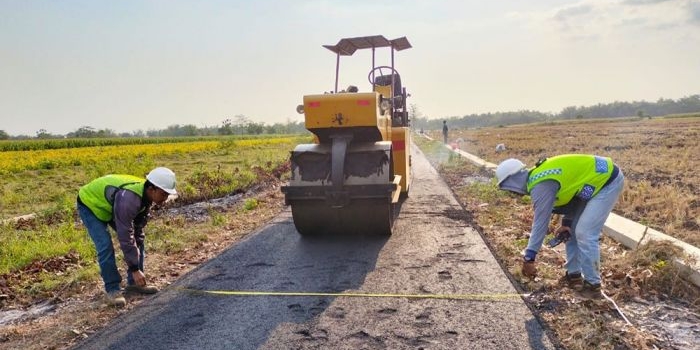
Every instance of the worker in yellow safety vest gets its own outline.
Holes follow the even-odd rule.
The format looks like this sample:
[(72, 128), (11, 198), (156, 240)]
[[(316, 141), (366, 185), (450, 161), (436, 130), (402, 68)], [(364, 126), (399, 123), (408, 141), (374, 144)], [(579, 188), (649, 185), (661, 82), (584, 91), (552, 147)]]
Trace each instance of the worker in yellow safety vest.
[(109, 304), (120, 307), (126, 304), (121, 288), (122, 277), (117, 268), (114, 249), (108, 227), (112, 227), (116, 233), (127, 267), (127, 282), (125, 291), (144, 294), (154, 294), (159, 290), (155, 287), (147, 285), (144, 270), (145, 247), (144, 243), (145, 235), (143, 229), (146, 224), (151, 204), (163, 204), (171, 194), (176, 194), (175, 185), (175, 175), (169, 168), (159, 167), (149, 172), (145, 179), (134, 176), (114, 174), (100, 177), (81, 187), (77, 199), (78, 212), (96, 248), (98, 262), (106, 293), (106, 299)]
[(531, 232), (522, 263), (522, 274), (528, 277), (535, 277), (537, 273), (535, 259), (547, 233), (552, 213), (564, 214), (561, 225), (555, 232), (555, 238), (550, 241), (550, 246), (554, 246), (560, 242), (565, 242), (567, 259), (564, 281), (582, 297), (586, 299), (594, 299), (601, 298), (600, 255), (599, 241), (601, 230), (609, 214), (612, 210), (623, 188), (624, 178), (622, 171), (610, 158), (593, 155), (577, 154), (566, 154), (540, 160), (535, 167), (527, 169), (524, 163), (517, 159), (510, 158), (497, 165), (496, 174), (499, 188), (520, 195), (531, 195), (534, 212)]

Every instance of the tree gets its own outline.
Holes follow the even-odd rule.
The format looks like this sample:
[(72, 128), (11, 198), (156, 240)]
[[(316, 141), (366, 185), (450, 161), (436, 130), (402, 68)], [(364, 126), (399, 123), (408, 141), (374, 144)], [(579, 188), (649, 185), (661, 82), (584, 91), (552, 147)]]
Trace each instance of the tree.
[(0, 130), (0, 140), (5, 140), (9, 139), (10, 135), (3, 130)]
[(39, 129), (36, 133), (36, 137), (39, 139), (45, 139), (52, 138), (52, 135), (42, 128), (43, 129)]
[(233, 129), (231, 119), (226, 118), (228, 119), (223, 120), (222, 123), (221, 127), (219, 127), (219, 135), (232, 135), (233, 133)]
[(67, 134), (68, 137), (83, 138), (87, 138), (96, 137), (97, 135), (94, 128), (89, 126), (83, 126), (74, 132), (70, 133)]

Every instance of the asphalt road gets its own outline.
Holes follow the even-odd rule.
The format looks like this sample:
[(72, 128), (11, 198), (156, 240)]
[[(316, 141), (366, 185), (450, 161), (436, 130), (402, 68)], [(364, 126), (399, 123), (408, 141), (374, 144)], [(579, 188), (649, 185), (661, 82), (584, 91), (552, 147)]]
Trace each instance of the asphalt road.
[(132, 311), (117, 318), (109, 326), (77, 345), (76, 349), (406, 349), (554, 349), (553, 345), (537, 320), (518, 296), (485, 301), (396, 297), (284, 296), (245, 296), (215, 295), (191, 291), (273, 291), (459, 295), (481, 294), (496, 295), (517, 293), (478, 233), (470, 227), (470, 217), (461, 208), (447, 186), (417, 149), (413, 148), (414, 178), (410, 195), (402, 205), (391, 238), (308, 239), (300, 237), (295, 231), (289, 210), (258, 231), (188, 274)]

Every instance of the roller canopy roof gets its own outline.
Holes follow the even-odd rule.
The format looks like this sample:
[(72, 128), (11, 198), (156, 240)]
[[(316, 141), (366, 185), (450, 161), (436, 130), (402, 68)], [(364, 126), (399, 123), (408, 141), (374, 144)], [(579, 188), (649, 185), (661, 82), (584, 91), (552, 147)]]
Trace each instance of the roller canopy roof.
[(363, 49), (385, 47), (392, 47), (394, 50), (399, 51), (410, 48), (412, 47), (406, 37), (402, 37), (391, 40), (386, 39), (383, 35), (378, 35), (374, 36), (370, 36), (350, 38), (343, 38), (335, 45), (324, 45), (322, 46), (341, 56), (352, 56), (356, 50)]

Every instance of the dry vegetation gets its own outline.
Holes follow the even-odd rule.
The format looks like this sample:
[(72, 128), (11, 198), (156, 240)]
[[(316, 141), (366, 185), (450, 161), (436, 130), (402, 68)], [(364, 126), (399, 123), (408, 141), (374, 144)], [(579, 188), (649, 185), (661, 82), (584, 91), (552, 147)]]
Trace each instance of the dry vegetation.
[[(552, 249), (544, 247), (538, 256), (539, 277), (533, 280), (523, 277), (519, 271), (522, 251), (526, 246), (532, 218), (532, 209), (527, 197), (516, 198), (498, 190), (492, 181), (493, 173), (473, 165), (454, 155), (437, 141), (420, 146), (451, 187), (464, 207), (473, 214), (478, 228), (518, 287), (532, 294), (527, 302), (554, 333), (565, 349), (695, 349), (700, 340), (700, 290), (685, 280), (683, 274), (670, 261), (685, 258), (679, 249), (666, 242), (656, 242), (632, 251), (604, 236), (601, 242), (603, 289), (618, 305), (629, 320), (629, 325), (609, 301), (581, 301), (559, 281), (564, 271), (565, 254), (562, 246)], [(451, 140), (458, 140), (455, 145), (493, 163), (515, 156), (532, 165), (541, 157), (565, 153), (593, 153), (611, 156), (623, 169), (627, 177), (626, 189), (615, 211), (624, 216), (644, 223), (698, 245), (698, 190), (693, 167), (700, 165), (698, 136), (700, 118), (660, 120), (630, 120), (618, 122), (553, 124), (455, 131), (451, 132)], [(495, 149), (498, 143), (504, 143), (508, 151), (498, 153)], [(559, 218), (554, 216), (551, 225), (552, 230), (556, 228)], [(432, 137), (441, 137), (436, 131)]]
[[(611, 157), (622, 169), (626, 178), (625, 189), (615, 211), (622, 216), (644, 224), (696, 246), (700, 246), (700, 158), (700, 117), (686, 118), (629, 119), (621, 121), (603, 120), (529, 125), (471, 130), (452, 130), (449, 138), (462, 149), (492, 163), (497, 163), (509, 157), (519, 158), (531, 167), (539, 158), (566, 153), (589, 153)], [(507, 147), (506, 152), (496, 152), (496, 145), (502, 143)], [(432, 135), (437, 139), (439, 131)]]

